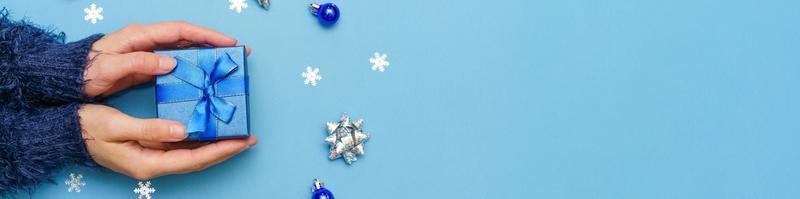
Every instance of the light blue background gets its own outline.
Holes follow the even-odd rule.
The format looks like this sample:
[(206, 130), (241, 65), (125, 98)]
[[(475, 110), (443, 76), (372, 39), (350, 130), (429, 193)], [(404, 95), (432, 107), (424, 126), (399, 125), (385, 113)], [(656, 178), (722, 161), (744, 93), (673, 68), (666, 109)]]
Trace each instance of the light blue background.
[[(321, 177), (340, 199), (371, 198), (800, 198), (800, 91), (800, 2), (791, 0), (743, 1), (680, 0), (666, 1), (607, 0), (505, 1), (337, 0), (344, 14), (335, 28), (321, 28), (307, 10), (307, 1), (274, 0), (270, 11), (263, 11), (253, 0), (240, 15), (228, 9), (227, 1), (124, 1), (96, 0), (106, 18), (94, 25), (83, 20), (83, 9), (92, 2), (84, 0), (35, 1), (5, 0), (0, 3), (12, 10), (17, 18), (25, 16), (36, 23), (54, 25), (75, 41), (93, 33), (114, 31), (128, 24), (183, 20), (221, 30), (253, 48), (250, 58), (252, 129), (260, 138), (260, 145), (214, 168), (192, 174), (154, 178), (155, 198), (309, 198), (312, 178)], [(56, 183), (40, 186), (33, 198), (132, 198), (136, 180), (115, 173), (68, 168), (55, 179)], [(366, 120), (365, 128), (373, 137), (366, 145), (367, 154), (352, 166), (327, 159), (324, 122), (337, 120), (343, 111)], [(141, 117), (155, 117), (154, 89), (150, 86), (124, 93), (109, 102), (129, 114)], [(81, 193), (67, 193), (63, 183), (69, 171), (83, 173), (88, 184)], [(391, 65), (384, 74), (371, 70), (368, 58), (376, 51), (387, 53)], [(309, 65), (320, 68), (323, 78), (317, 87), (304, 86), (300, 74)]]

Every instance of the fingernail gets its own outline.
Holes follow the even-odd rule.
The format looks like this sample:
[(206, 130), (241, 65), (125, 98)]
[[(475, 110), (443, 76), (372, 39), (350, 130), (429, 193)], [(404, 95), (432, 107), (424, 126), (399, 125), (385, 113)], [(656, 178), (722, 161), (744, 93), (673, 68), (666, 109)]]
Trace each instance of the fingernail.
[(180, 140), (184, 139), (187, 135), (185, 132), (185, 127), (181, 126), (173, 125), (174, 126), (170, 126), (170, 133), (172, 137), (178, 140)]
[(257, 145), (259, 141), (257, 140), (251, 143), (249, 143), (250, 148), (251, 147)]
[(173, 58), (165, 56), (161, 56), (159, 59), (159, 66), (162, 71), (166, 71), (167, 72), (172, 70), (176, 65), (176, 60)]

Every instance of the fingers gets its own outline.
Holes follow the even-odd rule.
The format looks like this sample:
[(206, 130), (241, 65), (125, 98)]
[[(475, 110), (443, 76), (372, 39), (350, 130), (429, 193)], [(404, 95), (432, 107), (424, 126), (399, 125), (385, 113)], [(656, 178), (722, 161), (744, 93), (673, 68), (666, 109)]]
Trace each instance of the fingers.
[(158, 44), (167, 44), (182, 40), (185, 40), (193, 43), (206, 44), (214, 46), (231, 46), (236, 45), (237, 41), (234, 39), (214, 30), (184, 22), (169, 22), (165, 23), (161, 23), (152, 25), (152, 28), (147, 29), (147, 39), (148, 39)]
[(185, 126), (178, 122), (160, 119), (141, 119), (130, 117), (120, 113), (122, 115), (117, 118), (111, 119), (109, 123), (111, 124), (109, 131), (109, 139), (115, 141), (127, 141), (132, 140), (143, 141), (166, 142), (175, 142), (180, 141), (186, 138)]
[(134, 52), (122, 54), (104, 54), (97, 57), (91, 67), (87, 69), (87, 74), (85, 78), (89, 81), (85, 87), (87, 93), (91, 93), (95, 91), (106, 91), (118, 84), (126, 86), (123, 89), (134, 84), (140, 83), (144, 80), (150, 80), (154, 76), (169, 73), (175, 68), (177, 61), (173, 58), (165, 55), (161, 55), (147, 52)]
[(116, 81), (115, 84), (104, 92), (103, 96), (107, 96), (111, 94), (115, 93), (133, 86), (152, 81), (156, 77), (151, 75), (146, 75), (136, 74), (134, 75), (128, 76), (123, 78)]
[(154, 76), (168, 73), (173, 70), (176, 65), (177, 61), (173, 58), (166, 55), (161, 55), (148, 52), (134, 52), (130, 53), (113, 55), (108, 55), (108, 64), (115, 67), (107, 67), (113, 69), (104, 74), (116, 79), (120, 79), (129, 75), (135, 74), (148, 75)]
[(221, 47), (238, 45), (236, 40), (217, 31), (185, 22), (167, 22), (163, 23), (145, 25), (137, 24), (129, 25), (117, 31), (106, 36), (94, 44), (92, 48), (104, 52), (123, 53), (139, 51), (150, 51), (168, 48), (181, 48), (187, 46), (206, 46)]
[[(178, 122), (158, 119), (139, 119), (128, 116), (110, 107), (99, 105), (86, 104), (79, 109), (81, 128), (93, 139), (87, 139), (86, 146), (94, 161), (110, 169), (141, 180), (148, 179), (168, 174), (185, 173), (201, 170), (222, 162), (254, 145), (258, 142), (254, 134), (245, 139), (224, 140), (205, 145), (199, 142), (179, 143), (166, 143), (185, 139), (185, 127)], [(179, 132), (180, 136), (176, 136), (175, 132)], [(129, 164), (135, 161), (139, 164)]]
[(221, 33), (208, 28), (203, 27), (184, 22), (168, 22), (149, 25), (130, 25), (119, 31), (117, 35), (113, 35), (112, 39), (122, 39), (126, 42), (122, 42), (123, 46), (127, 47), (124, 52), (143, 51), (151, 51), (156, 49), (160, 46), (177, 44), (181, 42), (187, 42), (199, 44), (205, 44), (218, 47), (227, 46), (233, 46), (237, 44), (236, 40)]
[(166, 142), (144, 141), (138, 141), (138, 143), (142, 146), (146, 148), (163, 150), (184, 149), (194, 149), (208, 144), (210, 143), (198, 142)]
[(161, 150), (168, 150), (172, 149), (168, 144), (163, 142), (147, 141), (137, 141), (139, 145), (140, 145), (144, 148), (154, 149)]
[(153, 76), (168, 73), (176, 67), (176, 60), (168, 56), (145, 52), (134, 52), (122, 54), (104, 54), (97, 56), (91, 66), (86, 69), (86, 74), (84, 78), (88, 81), (83, 90), (90, 96), (96, 96), (105, 93), (110, 90), (120, 90), (153, 78)]
[(235, 139), (218, 141), (218, 142), (205, 145), (195, 149), (177, 149), (163, 152), (159, 155), (148, 155), (159, 165), (158, 169), (160, 169), (159, 173), (167, 174), (186, 173), (202, 170), (211, 166), (219, 163), (239, 153), (256, 144), (256, 137), (253, 135), (246, 139)]

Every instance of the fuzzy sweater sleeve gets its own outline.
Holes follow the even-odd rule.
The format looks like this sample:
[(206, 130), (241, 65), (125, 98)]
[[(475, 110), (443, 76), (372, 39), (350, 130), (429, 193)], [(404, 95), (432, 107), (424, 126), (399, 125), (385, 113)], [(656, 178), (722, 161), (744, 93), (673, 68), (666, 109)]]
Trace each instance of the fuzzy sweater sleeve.
[(102, 34), (93, 35), (81, 40), (69, 43), (64, 42), (65, 35), (61, 33), (56, 34), (51, 30), (42, 29), (25, 21), (13, 21), (8, 18), (8, 11), (3, 8), (0, 12), (0, 78), (0, 100), (10, 103), (18, 103), (24, 106), (30, 106), (34, 104), (49, 105), (56, 105), (83, 100), (84, 96), (82, 90), (84, 69), (88, 59), (88, 54), (92, 44), (103, 36)]
[(43, 29), (24, 21), (12, 21), (8, 19), (8, 12), (4, 9), (0, 9), (0, 198), (21, 190), (31, 192), (36, 185), (42, 182), (48, 182), (62, 166), (69, 164), (95, 165), (84, 145), (77, 111), (83, 98), (83, 73), (87, 60), (87, 55), (93, 42), (103, 35), (94, 35), (82, 40), (70, 43), (64, 43), (64, 33), (55, 34), (51, 31)]
[(14, 193), (20, 190), (31, 192), (36, 185), (42, 182), (48, 182), (61, 167), (68, 164), (78, 164), (88, 166), (96, 166), (86, 150), (82, 136), (77, 111), (80, 105), (76, 103), (43, 108), (18, 110), (4, 106), (0, 107), (0, 114), (4, 116), (0, 118), (0, 196)]

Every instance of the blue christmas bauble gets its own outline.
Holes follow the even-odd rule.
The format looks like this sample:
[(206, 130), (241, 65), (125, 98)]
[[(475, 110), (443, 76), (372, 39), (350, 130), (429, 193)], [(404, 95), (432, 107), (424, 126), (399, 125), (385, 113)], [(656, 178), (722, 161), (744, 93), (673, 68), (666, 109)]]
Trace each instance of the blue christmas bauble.
[(315, 190), (312, 195), (312, 199), (334, 199), (334, 197), (331, 191), (330, 191), (325, 188), (321, 188), (316, 190)]
[(316, 15), (320, 23), (324, 25), (331, 25), (337, 22), (340, 16), (340, 12), (339, 7), (332, 3), (326, 3), (321, 5), (320, 6), (318, 10), (317, 8), (317, 12)]
[(312, 188), (312, 199), (334, 199), (332, 192), (325, 188), (323, 183), (318, 179), (315, 179)]

